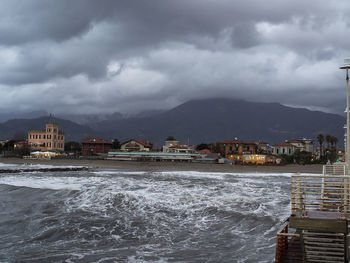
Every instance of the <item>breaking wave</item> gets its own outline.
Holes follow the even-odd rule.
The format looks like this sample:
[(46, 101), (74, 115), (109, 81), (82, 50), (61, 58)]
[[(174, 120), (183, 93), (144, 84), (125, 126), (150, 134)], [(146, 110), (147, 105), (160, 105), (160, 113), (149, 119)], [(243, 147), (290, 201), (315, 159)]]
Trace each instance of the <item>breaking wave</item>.
[(211, 173), (191, 171), (173, 172), (145, 172), (106, 170), (93, 172), (86, 171), (55, 173), (34, 173), (6, 174), (0, 175), (0, 233), (2, 237), (0, 241), (0, 262), (58, 262), (232, 262), (272, 262), (274, 257), (275, 234), (290, 212), (290, 174), (275, 174)]

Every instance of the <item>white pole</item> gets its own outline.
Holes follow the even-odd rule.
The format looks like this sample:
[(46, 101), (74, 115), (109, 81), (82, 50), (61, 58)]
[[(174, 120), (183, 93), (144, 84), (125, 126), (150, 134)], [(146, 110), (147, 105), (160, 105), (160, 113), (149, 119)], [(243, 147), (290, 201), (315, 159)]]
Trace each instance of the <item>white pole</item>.
[[(349, 169), (350, 159), (349, 153), (350, 147), (350, 124), (349, 107), (349, 82), (348, 67), (346, 70), (346, 77), (347, 95), (347, 128), (346, 135), (347, 133), (346, 144), (346, 164), (348, 169)], [(350, 172), (348, 171), (347, 171), (348, 173)]]

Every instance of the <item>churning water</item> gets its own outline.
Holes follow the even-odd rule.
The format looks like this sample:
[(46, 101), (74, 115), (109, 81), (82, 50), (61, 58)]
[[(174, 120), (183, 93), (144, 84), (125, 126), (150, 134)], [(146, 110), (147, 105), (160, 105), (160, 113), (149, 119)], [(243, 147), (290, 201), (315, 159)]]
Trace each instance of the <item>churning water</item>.
[[(217, 173), (186, 171), (176, 172), (148, 172), (108, 170), (72, 172), (0, 174), (0, 262), (273, 262), (274, 258), (276, 233), (290, 213), (290, 174), (257, 174)], [(7, 165), (1, 168), (19, 168)]]

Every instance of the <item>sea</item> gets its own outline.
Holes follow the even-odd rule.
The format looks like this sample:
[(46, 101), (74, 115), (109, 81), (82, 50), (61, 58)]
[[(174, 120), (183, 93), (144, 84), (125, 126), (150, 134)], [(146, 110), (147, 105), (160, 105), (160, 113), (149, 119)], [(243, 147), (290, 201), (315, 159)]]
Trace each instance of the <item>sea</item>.
[(54, 172), (24, 172), (28, 168), (47, 168), (51, 166), (8, 165), (0, 163), (0, 169), (24, 169), (19, 173), (0, 174), (0, 262), (168, 262), (274, 262), (276, 234), (290, 214), (290, 178), (292, 174), (286, 173), (230, 173), (187, 171), (166, 171), (144, 172), (131, 169), (127, 170), (99, 169), (84, 171)]

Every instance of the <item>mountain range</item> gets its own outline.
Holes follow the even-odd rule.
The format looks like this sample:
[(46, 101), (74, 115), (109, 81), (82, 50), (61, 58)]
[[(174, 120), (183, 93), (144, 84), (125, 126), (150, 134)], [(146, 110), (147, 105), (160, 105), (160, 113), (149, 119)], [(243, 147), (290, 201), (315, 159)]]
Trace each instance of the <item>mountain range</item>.
[[(85, 115), (86, 122), (75, 122), (61, 118), (54, 118), (66, 135), (66, 141), (79, 141), (88, 136), (97, 136), (108, 140), (117, 139), (122, 142), (132, 138), (138, 138), (152, 142), (158, 146), (162, 145), (167, 136), (172, 136), (184, 143), (196, 144), (214, 142), (235, 138), (248, 141), (266, 141), (273, 144), (289, 139), (311, 138), (315, 140), (318, 134), (329, 134), (337, 137), (340, 143), (343, 139), (344, 132), (343, 127), (346, 120), (343, 116), (300, 108), (287, 107), (278, 103), (262, 103), (239, 100), (220, 99), (191, 100), (170, 110), (137, 115), (133, 117), (122, 117), (118, 114), (111, 115), (107, 118), (101, 119), (95, 116), (89, 117)], [(43, 129), (45, 124), (51, 118), (46, 116), (32, 119), (12, 119), (0, 124), (0, 139), (7, 139), (26, 135), (29, 129), (39, 130)]]

